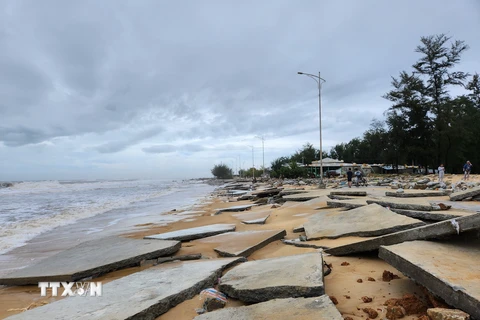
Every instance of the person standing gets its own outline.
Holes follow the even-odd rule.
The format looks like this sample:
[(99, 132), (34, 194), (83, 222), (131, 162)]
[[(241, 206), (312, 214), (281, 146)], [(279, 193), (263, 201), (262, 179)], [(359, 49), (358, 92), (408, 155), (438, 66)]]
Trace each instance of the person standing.
[(439, 182), (442, 183), (443, 183), (444, 173), (445, 173), (445, 169), (443, 165), (444, 164), (440, 164), (440, 166), (438, 168), (438, 174)]
[(349, 168), (347, 172), (347, 177), (348, 187), (351, 188), (352, 184), (353, 173), (351, 168)]
[(464, 180), (468, 180), (471, 170), (473, 166), (470, 161), (467, 161), (463, 167), (464, 176)]
[(355, 171), (356, 181), (356, 186), (358, 187), (361, 181), (362, 173), (360, 169), (359, 168)]

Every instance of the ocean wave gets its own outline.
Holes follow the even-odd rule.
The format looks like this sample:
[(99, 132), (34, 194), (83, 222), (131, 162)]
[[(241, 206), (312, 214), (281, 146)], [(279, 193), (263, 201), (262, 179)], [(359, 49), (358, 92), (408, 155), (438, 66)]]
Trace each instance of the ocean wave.
[(166, 183), (162, 181), (148, 181), (104, 181), (96, 183), (91, 182), (79, 184), (62, 184), (57, 181), (20, 182), (9, 188), (0, 190), (0, 254), (22, 245), (32, 238), (53, 228), (74, 223), (81, 219), (88, 218), (114, 210), (131, 210), (138, 204), (151, 201), (176, 192), (183, 189), (184, 185), (174, 182)]

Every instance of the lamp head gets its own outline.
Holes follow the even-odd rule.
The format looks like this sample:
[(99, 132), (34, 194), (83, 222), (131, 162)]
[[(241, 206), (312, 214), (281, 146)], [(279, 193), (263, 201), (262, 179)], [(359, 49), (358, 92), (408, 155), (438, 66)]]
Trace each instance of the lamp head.
[(304, 73), (302, 72), (297, 72), (297, 74), (302, 75)]

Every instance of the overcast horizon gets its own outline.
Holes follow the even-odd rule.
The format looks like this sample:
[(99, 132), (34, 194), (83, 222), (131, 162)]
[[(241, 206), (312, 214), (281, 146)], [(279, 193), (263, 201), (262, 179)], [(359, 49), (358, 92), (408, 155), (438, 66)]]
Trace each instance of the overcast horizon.
[(260, 135), (264, 137), (265, 167), (278, 157), (291, 155), (308, 142), (319, 148), (318, 96), (316, 82), (296, 72), (320, 74), (326, 79), (322, 91), (322, 120), (323, 150), (328, 152), (334, 145), (362, 136), (374, 118), (382, 120), (391, 103), (381, 97), (391, 89), (390, 80), (404, 70), (408, 71), (421, 55), (415, 52), (421, 37), (444, 33), (456, 40), (464, 40), (469, 46), (458, 69), (472, 74), (480, 71), (480, 0), (445, 1), (380, 1), (234, 1), (67, 1), (57, 0), (35, 1), (0, 0), (0, 181), (23, 180), (115, 179), (157, 178), (178, 179), (211, 177), (210, 171), (215, 164), (223, 163), (235, 169), (252, 167), (252, 145), (255, 167), (260, 168), (263, 162)]

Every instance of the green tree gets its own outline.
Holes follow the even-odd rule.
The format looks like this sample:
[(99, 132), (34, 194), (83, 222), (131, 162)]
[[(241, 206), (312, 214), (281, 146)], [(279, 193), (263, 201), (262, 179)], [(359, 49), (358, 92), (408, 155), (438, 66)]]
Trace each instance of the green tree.
[(434, 158), (434, 162), (437, 164), (447, 158), (447, 153), (452, 147), (453, 137), (450, 135), (451, 131), (448, 127), (452, 120), (450, 117), (453, 113), (448, 109), (455, 106), (448, 102), (451, 100), (448, 92), (450, 86), (464, 86), (469, 73), (453, 70), (460, 62), (461, 56), (469, 47), (462, 41), (457, 40), (450, 43), (451, 37), (442, 34), (421, 38), (421, 45), (417, 46), (416, 51), (423, 55), (413, 66), (416, 73), (426, 79), (426, 83), (423, 92), (428, 101), (429, 110), (432, 114), (434, 123), (432, 139), (435, 147)]
[(215, 165), (211, 171), (212, 175), (217, 178), (220, 179), (228, 179), (232, 178), (233, 174), (233, 172), (231, 168), (224, 164), (218, 164), (220, 165)]
[(310, 143), (306, 143), (300, 150), (297, 150), (295, 154), (291, 156), (290, 160), (293, 161), (304, 164), (311, 164), (314, 160), (318, 159), (317, 154), (318, 156), (319, 151), (313, 147), (314, 146)]

